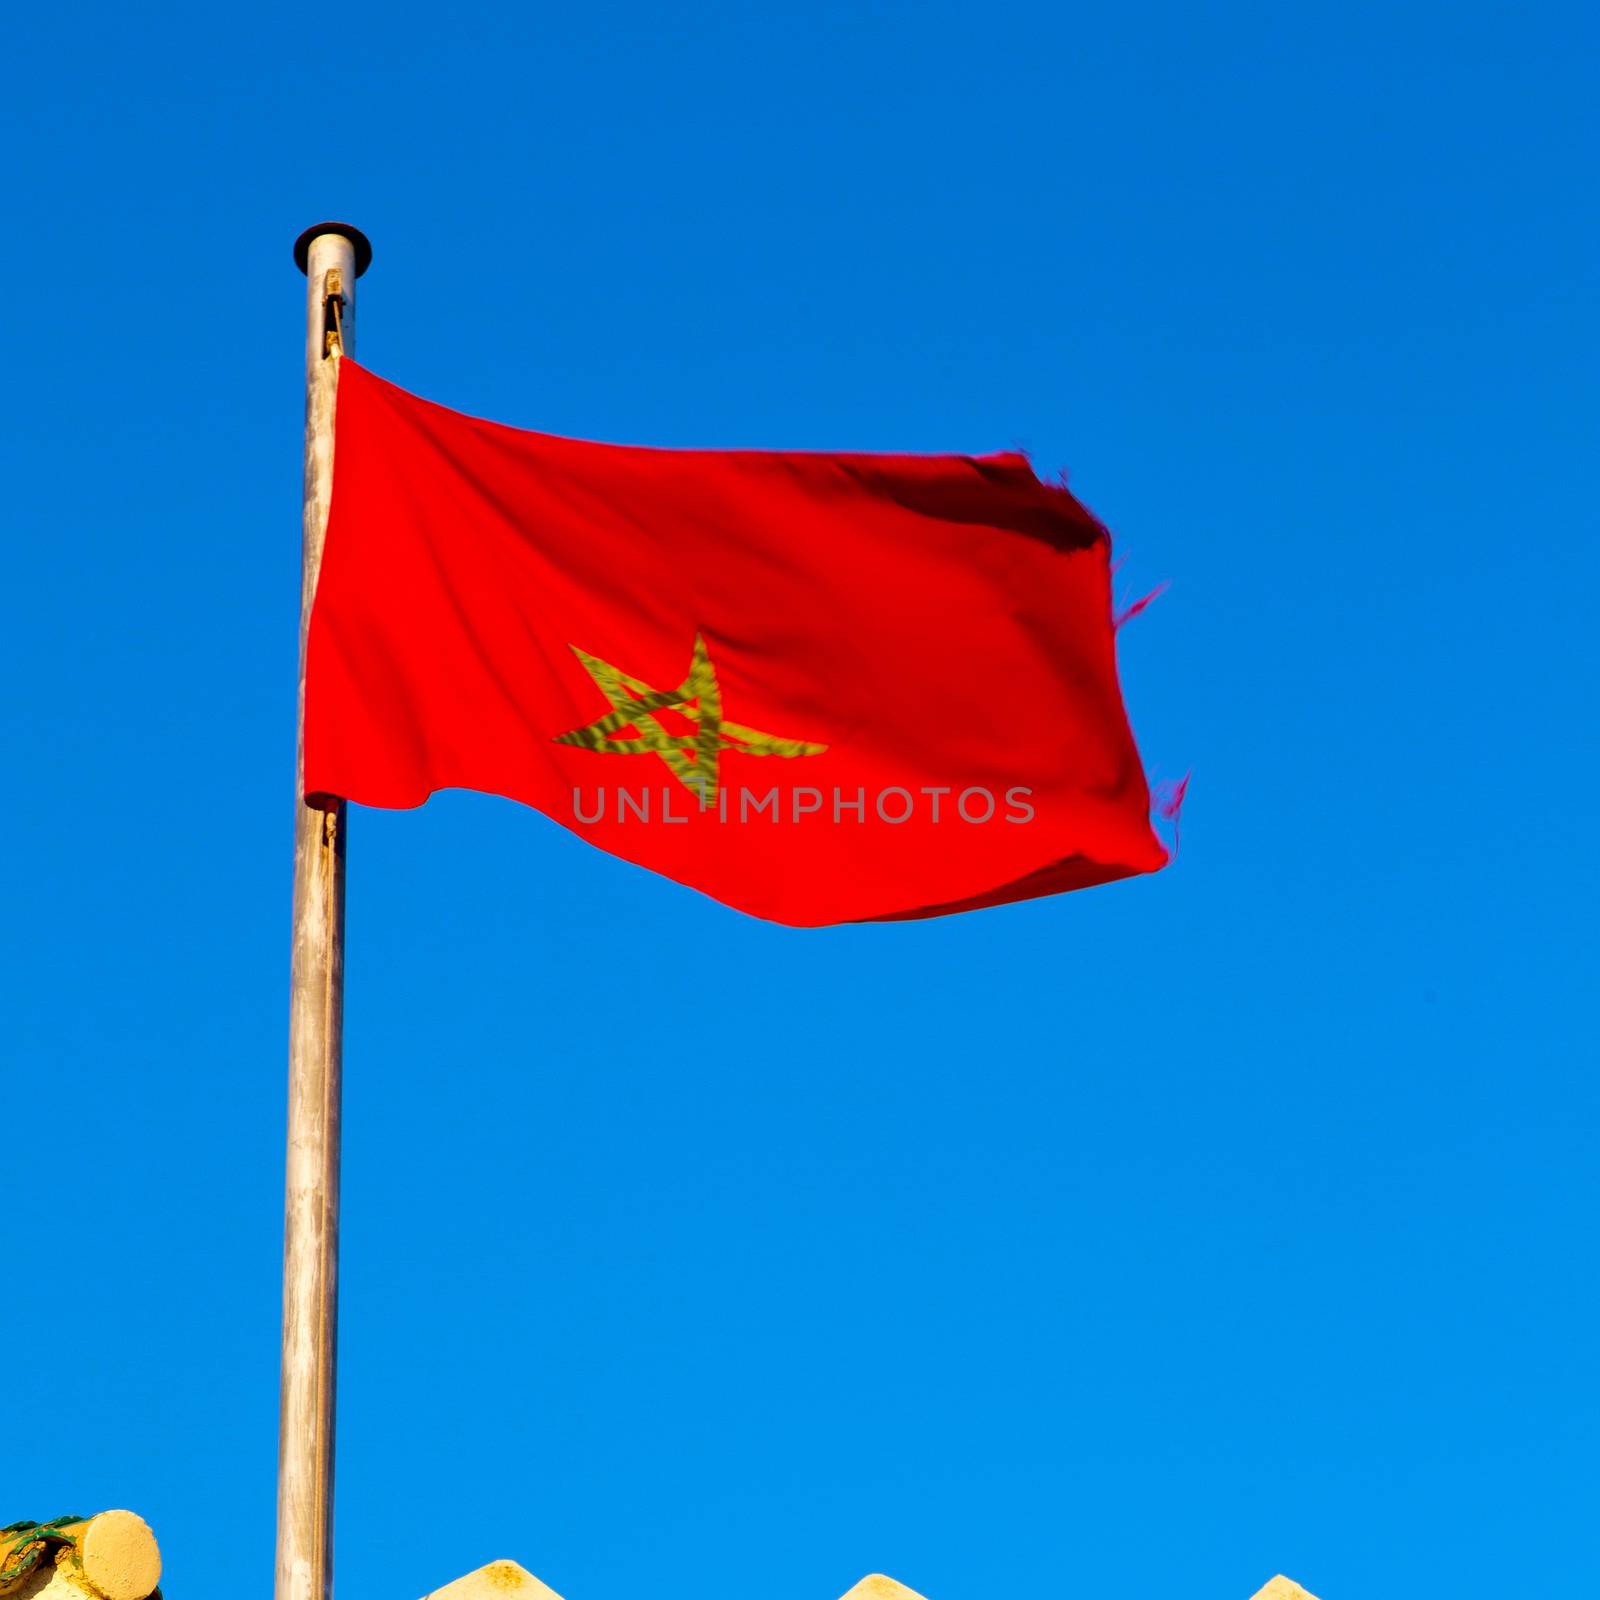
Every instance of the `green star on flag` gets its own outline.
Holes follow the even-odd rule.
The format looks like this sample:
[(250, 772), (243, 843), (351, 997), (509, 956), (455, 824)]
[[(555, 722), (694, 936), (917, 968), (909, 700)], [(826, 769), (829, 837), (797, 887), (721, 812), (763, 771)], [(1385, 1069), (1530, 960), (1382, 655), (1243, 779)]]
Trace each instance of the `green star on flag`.
[[(603, 753), (658, 755), (684, 787), (699, 795), (702, 809), (710, 805), (718, 794), (720, 754), (725, 750), (756, 756), (804, 757), (825, 753), (826, 745), (783, 738), (723, 719), (721, 689), (703, 636), (697, 632), (688, 676), (675, 690), (659, 690), (574, 645), (570, 647), (614, 709), (592, 723), (555, 737), (553, 741)], [(676, 735), (668, 732), (654, 713), (672, 709), (694, 724), (693, 734)], [(615, 737), (628, 727), (635, 731), (632, 737)]]

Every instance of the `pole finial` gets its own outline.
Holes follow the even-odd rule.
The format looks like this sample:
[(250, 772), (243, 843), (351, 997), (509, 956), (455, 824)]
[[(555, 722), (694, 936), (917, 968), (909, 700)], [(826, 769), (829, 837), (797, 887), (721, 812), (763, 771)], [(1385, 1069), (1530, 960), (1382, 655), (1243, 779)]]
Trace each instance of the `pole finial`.
[(358, 278), (366, 271), (373, 257), (372, 246), (366, 235), (352, 224), (331, 221), (316, 224), (302, 232), (296, 240), (293, 249), (295, 262), (303, 274), (307, 272), (310, 246), (315, 237), (326, 234), (338, 234), (350, 240), (354, 250), (355, 273)]

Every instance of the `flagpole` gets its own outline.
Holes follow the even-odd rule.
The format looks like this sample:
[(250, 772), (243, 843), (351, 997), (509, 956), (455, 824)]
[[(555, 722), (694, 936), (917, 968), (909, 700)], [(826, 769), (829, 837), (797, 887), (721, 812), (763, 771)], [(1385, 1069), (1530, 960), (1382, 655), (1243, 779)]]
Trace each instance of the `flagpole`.
[(275, 1600), (329, 1600), (331, 1589), (341, 1099), (346, 807), (342, 799), (302, 800), (306, 637), (319, 572), (332, 482), (335, 402), (339, 357), (354, 350), (355, 281), (371, 261), (371, 246), (360, 231), (345, 224), (325, 222), (305, 231), (295, 243), (295, 260), (307, 277), (307, 314), (302, 583), (298, 699), (279, 1457)]

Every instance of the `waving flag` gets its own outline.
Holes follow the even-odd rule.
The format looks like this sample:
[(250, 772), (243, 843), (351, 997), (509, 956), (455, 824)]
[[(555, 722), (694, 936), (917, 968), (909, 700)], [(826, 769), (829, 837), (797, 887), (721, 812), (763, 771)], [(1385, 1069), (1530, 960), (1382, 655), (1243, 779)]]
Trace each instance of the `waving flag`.
[(759, 916), (794, 925), (927, 916), (1075, 889), (1157, 869), (1168, 859), (1149, 822), (1150, 797), (1117, 685), (1108, 534), (1065, 488), (1040, 482), (1022, 455), (924, 456), (650, 449), (568, 440), (470, 418), (407, 394), (344, 358), (339, 376), (333, 498), (306, 654), (305, 789), (379, 807), (415, 807), (440, 788), (469, 788), (523, 801), (600, 847)]

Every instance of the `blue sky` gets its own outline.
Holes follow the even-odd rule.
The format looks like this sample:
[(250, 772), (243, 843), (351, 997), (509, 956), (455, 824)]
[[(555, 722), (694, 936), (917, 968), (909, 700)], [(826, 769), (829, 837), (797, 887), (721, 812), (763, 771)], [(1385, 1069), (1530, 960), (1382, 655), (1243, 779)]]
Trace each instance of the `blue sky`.
[[(4, 1016), (8, 1294), (0, 1519), (133, 1505), (162, 1537), (171, 1596), (266, 1590), (273, 1530), (303, 289), (288, 246), (308, 222), (348, 215), (377, 245), (360, 303), (362, 360), (430, 399), (528, 427), (630, 442), (979, 451), (1025, 445), (1117, 530), (1130, 589), (1173, 584), (1122, 636), (1124, 687), (1151, 774), (1194, 773), (1180, 861), (1159, 877), (960, 919), (799, 934), (755, 923), (600, 854), (508, 801), (452, 794), (413, 814), (356, 813), (351, 845), (338, 1557), (342, 1593), (410, 1599), (493, 1556), (516, 1556), (571, 1600), (697, 1600), (725, 1584), (775, 1600), (829, 1600), (876, 1568), (940, 1600), (1135, 1593), (1240, 1600), (1279, 1568), (1330, 1600), (1425, 1591), (1470, 1600), (1595, 1587), (1593, 920), (1594, 261), (1593, 17), (1576, 6), (958, 6), (905, 4), (520, 8), (36, 8), (10, 25), (0, 93), (10, 171), (3, 412), (9, 539), (0, 658), (9, 688)], [(706, 1006), (728, 1021), (697, 1049)]]

